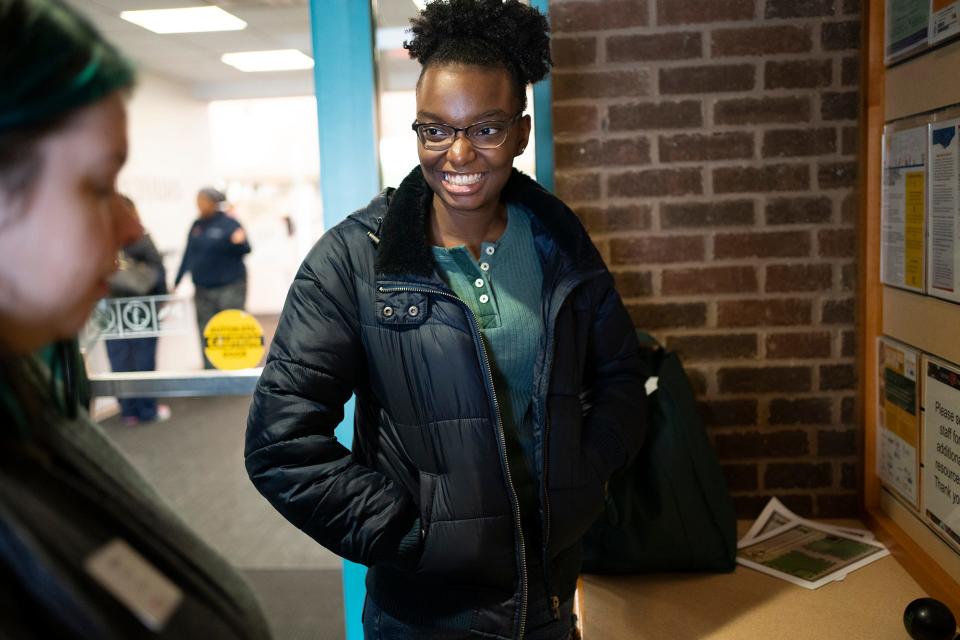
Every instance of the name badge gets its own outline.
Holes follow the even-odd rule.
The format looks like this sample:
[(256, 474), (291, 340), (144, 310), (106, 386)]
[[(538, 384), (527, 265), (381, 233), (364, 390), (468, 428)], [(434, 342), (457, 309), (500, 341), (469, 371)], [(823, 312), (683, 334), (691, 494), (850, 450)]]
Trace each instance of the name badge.
[(161, 632), (181, 602), (183, 595), (181, 590), (141, 555), (123, 540), (114, 539), (88, 556), (84, 564), (87, 573), (122, 604), (152, 632)]

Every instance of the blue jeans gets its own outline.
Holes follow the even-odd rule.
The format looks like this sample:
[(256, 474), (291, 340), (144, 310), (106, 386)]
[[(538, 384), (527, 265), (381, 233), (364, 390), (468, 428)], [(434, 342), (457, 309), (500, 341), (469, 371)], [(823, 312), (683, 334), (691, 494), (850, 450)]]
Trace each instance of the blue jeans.
[[(474, 640), (478, 638), (489, 637), (466, 629), (460, 630), (408, 624), (383, 611), (368, 595), (364, 602), (362, 620), (365, 640)], [(545, 600), (538, 607), (538, 602), (543, 598), (531, 598), (524, 638), (528, 640), (567, 640), (572, 637), (573, 623), (573, 596), (560, 605), (560, 620), (555, 620)], [(536, 589), (531, 589), (532, 596)]]
[[(116, 339), (106, 340), (106, 348), (113, 372), (152, 371), (156, 369), (156, 359), (157, 337), (148, 338)], [(135, 418), (143, 422), (147, 422), (155, 419), (157, 414), (157, 403), (155, 398), (125, 398), (119, 399), (122, 416), (126, 418)]]

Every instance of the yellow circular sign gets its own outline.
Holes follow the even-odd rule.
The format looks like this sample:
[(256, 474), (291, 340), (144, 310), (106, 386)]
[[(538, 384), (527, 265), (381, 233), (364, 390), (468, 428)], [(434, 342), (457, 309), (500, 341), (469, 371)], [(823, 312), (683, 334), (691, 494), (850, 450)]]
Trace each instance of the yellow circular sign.
[(265, 351), (263, 329), (257, 320), (251, 315), (240, 310), (230, 309), (218, 313), (210, 319), (203, 332), (205, 346), (204, 351), (207, 358), (218, 370), (234, 370), (255, 367), (260, 361)]

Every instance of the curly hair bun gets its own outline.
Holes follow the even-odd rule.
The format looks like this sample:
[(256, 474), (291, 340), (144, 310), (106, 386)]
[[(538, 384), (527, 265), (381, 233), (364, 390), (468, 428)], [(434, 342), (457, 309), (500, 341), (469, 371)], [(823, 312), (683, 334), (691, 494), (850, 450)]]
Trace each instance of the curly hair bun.
[(428, 3), (419, 16), (411, 20), (413, 39), (403, 44), (410, 56), (425, 66), (438, 63), (455, 63), (488, 67), (505, 66), (521, 85), (536, 83), (547, 75), (552, 65), (549, 42), (549, 25), (545, 16), (536, 9), (523, 4), (518, 0), (435, 0)]

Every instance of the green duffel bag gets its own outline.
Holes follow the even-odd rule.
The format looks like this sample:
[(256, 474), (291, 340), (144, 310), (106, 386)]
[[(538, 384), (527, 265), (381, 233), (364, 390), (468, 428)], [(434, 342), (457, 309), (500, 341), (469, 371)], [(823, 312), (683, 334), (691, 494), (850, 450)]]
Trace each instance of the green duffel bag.
[(646, 345), (645, 372), (650, 378), (648, 384), (647, 434), (642, 449), (631, 464), (615, 473), (609, 482), (606, 509), (584, 537), (583, 572), (603, 574), (675, 571), (699, 571), (726, 572), (734, 569), (736, 560), (736, 520), (733, 506), (718, 459), (711, 446), (697, 408), (693, 391), (677, 355), (662, 348), (649, 336), (639, 333), (641, 343)]

